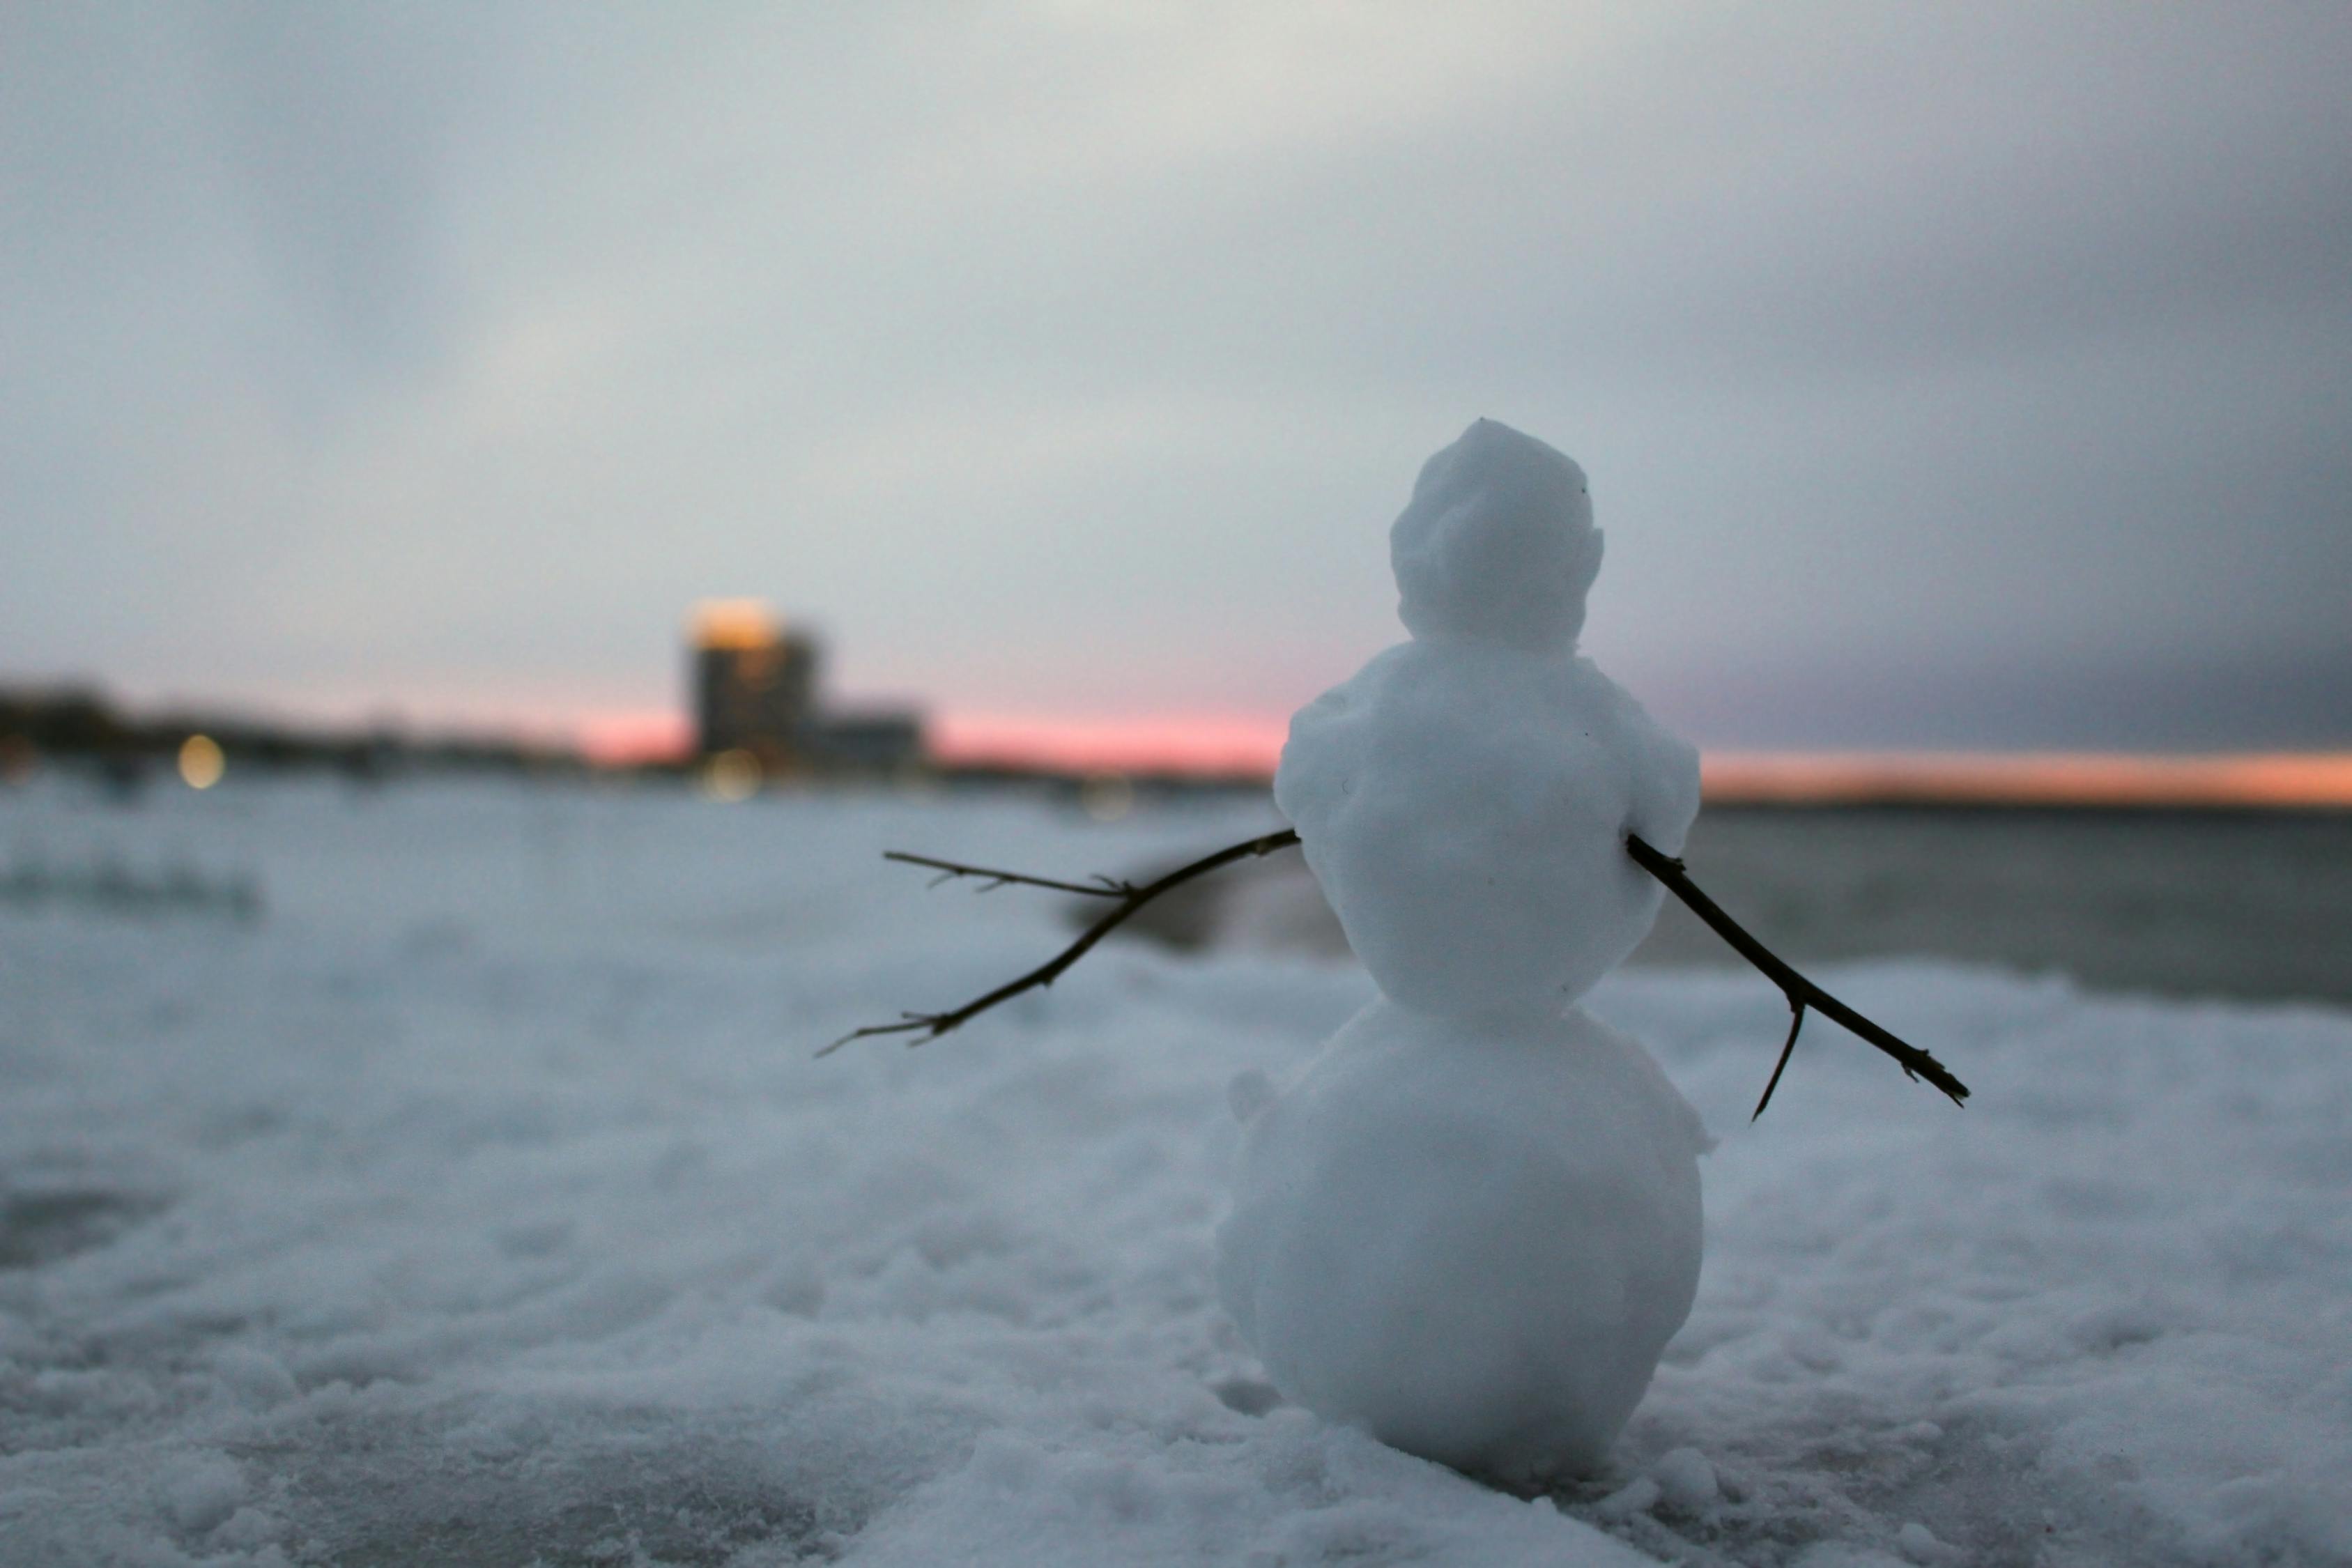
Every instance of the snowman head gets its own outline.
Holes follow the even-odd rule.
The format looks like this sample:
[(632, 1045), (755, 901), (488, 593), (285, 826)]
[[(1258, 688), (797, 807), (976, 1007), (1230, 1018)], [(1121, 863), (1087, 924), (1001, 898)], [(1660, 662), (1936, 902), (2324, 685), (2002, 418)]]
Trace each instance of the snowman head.
[(1401, 595), (1399, 616), (1416, 638), (1481, 641), (1535, 650), (1571, 648), (1585, 619), (1585, 596), (1601, 566), (1603, 536), (1594, 526), (1585, 477), (1575, 462), (1546, 445), (1495, 421), (1482, 418), (1423, 467), (1408, 506), (1391, 529), (1391, 563)]

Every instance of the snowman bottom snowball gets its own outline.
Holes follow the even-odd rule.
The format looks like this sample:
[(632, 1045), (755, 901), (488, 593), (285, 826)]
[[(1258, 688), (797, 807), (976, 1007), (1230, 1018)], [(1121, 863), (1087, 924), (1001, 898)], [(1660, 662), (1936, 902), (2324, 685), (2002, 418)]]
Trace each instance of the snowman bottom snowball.
[(1665, 1345), (1689, 1314), (1700, 1266), (1702, 1218), (1696, 1156), (1709, 1145), (1698, 1116), (1636, 1041), (1583, 1013), (1469, 1026), (1377, 1000), (1332, 1039), (1297, 1083), (1248, 1118), (1231, 1212), (1218, 1231), (1218, 1285), (1225, 1306), (1284, 1394), (1326, 1417), (1358, 1424), (1388, 1445), (1465, 1470), (1520, 1480), (1595, 1469), (1644, 1392)]

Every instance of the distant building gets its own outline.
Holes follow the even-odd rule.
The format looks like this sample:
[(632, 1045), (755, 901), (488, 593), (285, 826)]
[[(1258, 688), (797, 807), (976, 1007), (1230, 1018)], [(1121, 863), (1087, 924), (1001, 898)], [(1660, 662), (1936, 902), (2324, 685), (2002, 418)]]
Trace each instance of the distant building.
[(770, 773), (789, 769), (800, 761), (812, 710), (819, 654), (813, 639), (788, 633), (763, 604), (746, 600), (709, 601), (696, 607), (693, 630), (692, 675), (697, 752), (705, 757), (738, 751), (749, 752)]
[(919, 715), (910, 710), (866, 710), (824, 715), (805, 733), (806, 752), (813, 764), (828, 771), (873, 773), (899, 772), (924, 761), (922, 726)]
[(757, 764), (757, 775), (772, 778), (788, 773), (894, 773), (922, 763), (925, 755), (920, 715), (911, 710), (873, 710), (828, 713), (817, 700), (821, 650), (814, 637), (790, 632), (764, 604), (751, 600), (705, 601), (695, 611), (690, 658), (698, 756), (707, 760), (729, 753), (744, 753)]

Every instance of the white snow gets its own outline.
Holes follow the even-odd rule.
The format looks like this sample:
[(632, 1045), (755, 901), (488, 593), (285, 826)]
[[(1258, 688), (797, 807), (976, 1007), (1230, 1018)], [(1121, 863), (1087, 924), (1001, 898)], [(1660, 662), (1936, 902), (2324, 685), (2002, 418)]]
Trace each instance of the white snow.
[(1631, 953), (1655, 918), (1664, 891), (1624, 854), (1628, 830), (1675, 855), (1699, 805), (1698, 758), (1573, 647), (1601, 546), (1580, 472), (1559, 452), (1485, 419), (1425, 465), (1411, 504), (1391, 529), (1391, 555), (1412, 639), (1391, 648), (1295, 716), (1275, 793), (1355, 951), (1390, 998), (1440, 1016), (1554, 1016)]
[(1698, 808), (1698, 758), (1574, 649), (1602, 550), (1580, 470), (1559, 452), (1483, 419), (1426, 464), (1390, 537), (1402, 617), (1412, 636), (1297, 715), (1274, 787), (1312, 870), (1384, 1000), (1344, 1030), (1305, 1079), (1250, 1121), (1232, 1221), (1219, 1233), (1222, 1299), (1286, 1396), (1427, 1458), (1520, 1480), (1598, 1468), (1690, 1307), (1702, 1245), (1696, 1116), (1641, 1047), (1572, 1005), (1648, 932), (1663, 891), (1625, 853), (1629, 832), (1675, 853)]
[(1636, 1042), (1582, 1013), (1475, 1033), (1381, 1000), (1342, 1028), (1297, 1084), (1249, 1121), (1233, 1213), (1219, 1233), (1220, 1294), (1277, 1388), (1312, 1411), (1355, 1423), (1405, 1450), (1471, 1470), (1508, 1477), (1599, 1467), (1690, 1308), (1699, 1269), (1701, 1205), (1696, 1158), (1707, 1142), (1696, 1117)]
[(1685, 1447), (1674, 1449), (1660, 1457), (1651, 1468), (1662, 1500), (1671, 1507), (1694, 1513), (1711, 1508), (1719, 1499), (1719, 1483), (1711, 1462), (1696, 1447)]
[(1601, 567), (1603, 539), (1594, 526), (1585, 475), (1566, 455), (1497, 422), (1482, 418), (1423, 465), (1409, 503), (1390, 530), (1391, 559), (1400, 592), (1399, 617), (1418, 640), (1477, 640), (1546, 653), (1572, 647), (1585, 620), (1585, 597)]
[(1066, 931), (1050, 895), (938, 889), (874, 857), (893, 846), (1065, 873), (1125, 870), (1263, 831), (1262, 807), (1141, 812), (1111, 827), (1042, 803), (807, 797), (720, 807), (674, 795), (483, 786), (271, 786), (238, 777), (123, 812), (47, 785), (0, 794), (0, 857), (260, 879), (265, 917), (109, 911), (84, 900), (0, 908), (0, 1563), (1901, 1563), (1916, 1542), (1976, 1563), (2344, 1563), (2352, 1550), (2352, 1018), (2332, 1011), (2105, 999), (2063, 983), (1915, 963), (1832, 969), (1817, 978), (1955, 1065), (1978, 1091), (1962, 1112), (1817, 1023), (1762, 1122), (1745, 1121), (1786, 1019), (1778, 994), (1752, 975), (1617, 974), (1589, 1005), (1645, 1043), (1724, 1141), (1708, 1161), (1708, 1249), (1694, 1310), (1601, 1476), (1529, 1503), (1278, 1403), (1213, 1294), (1212, 1238), (1238, 1140), (1226, 1089), (1250, 1069), (1288, 1080), (1372, 994), (1353, 967), (1111, 945), (1055, 986), (915, 1052), (881, 1041), (814, 1063), (809, 1051), (852, 1025), (964, 999), (1053, 950)]

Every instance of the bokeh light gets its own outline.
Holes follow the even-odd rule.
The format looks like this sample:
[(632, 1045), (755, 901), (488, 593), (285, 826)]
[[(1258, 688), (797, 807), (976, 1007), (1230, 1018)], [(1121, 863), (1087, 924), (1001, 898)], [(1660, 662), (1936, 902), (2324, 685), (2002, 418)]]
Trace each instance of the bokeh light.
[(758, 792), (763, 781), (763, 770), (759, 759), (749, 751), (731, 749), (718, 753), (710, 758), (702, 770), (701, 784), (705, 794), (712, 799), (730, 804), (742, 802)]
[(177, 768), (182, 780), (194, 790), (207, 790), (220, 782), (226, 772), (226, 756), (220, 745), (207, 735), (197, 733), (188, 736), (177, 752)]
[(1134, 805), (1135, 794), (1131, 782), (1125, 774), (1114, 772), (1101, 772), (1087, 777), (1080, 786), (1079, 804), (1087, 816), (1097, 822), (1115, 822), (1128, 816)]

